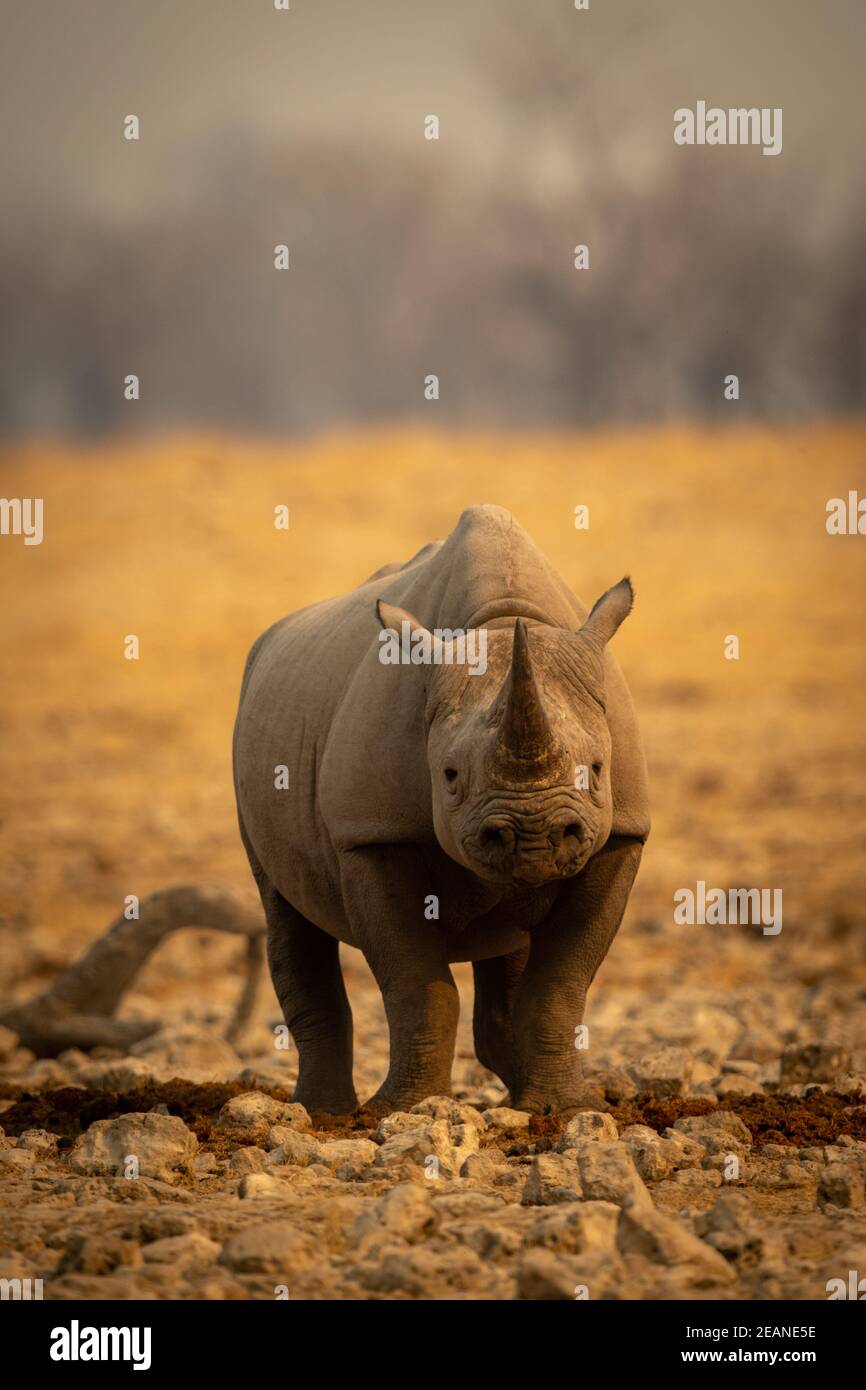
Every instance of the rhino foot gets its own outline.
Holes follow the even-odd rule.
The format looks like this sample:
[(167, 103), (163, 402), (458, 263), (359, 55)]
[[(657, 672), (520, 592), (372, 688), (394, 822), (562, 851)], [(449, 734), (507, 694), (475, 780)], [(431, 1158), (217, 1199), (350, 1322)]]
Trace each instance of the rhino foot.
[(554, 1114), (563, 1119), (568, 1119), (580, 1111), (606, 1109), (604, 1098), (598, 1088), (587, 1082), (562, 1092), (518, 1091), (512, 1094), (508, 1101), (509, 1108), (537, 1115)]
[(439, 1097), (452, 1095), (451, 1087), (438, 1082), (420, 1088), (416, 1086), (390, 1089), (380, 1088), (365, 1104), (362, 1109), (381, 1118), (396, 1111), (407, 1112), (414, 1106), (433, 1095)]
[(298, 1088), (292, 1096), (292, 1101), (303, 1105), (310, 1115), (323, 1114), (334, 1116), (345, 1116), (352, 1115), (358, 1110), (358, 1100), (355, 1092), (333, 1093), (318, 1091), (314, 1088)]

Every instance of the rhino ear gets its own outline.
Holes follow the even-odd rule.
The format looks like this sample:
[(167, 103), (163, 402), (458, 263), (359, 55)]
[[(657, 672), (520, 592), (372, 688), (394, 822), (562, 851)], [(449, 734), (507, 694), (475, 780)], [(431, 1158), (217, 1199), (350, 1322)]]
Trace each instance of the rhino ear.
[(599, 647), (603, 647), (615, 633), (624, 619), (628, 616), (633, 605), (634, 593), (630, 579), (625, 577), (596, 601), (588, 617), (580, 630), (580, 635), (586, 638)]
[(401, 624), (405, 621), (409, 623), (410, 636), (418, 632), (427, 634), (427, 629), (410, 612), (379, 599), (376, 605), (378, 619), (383, 628), (394, 631), (399, 634), (403, 632)]

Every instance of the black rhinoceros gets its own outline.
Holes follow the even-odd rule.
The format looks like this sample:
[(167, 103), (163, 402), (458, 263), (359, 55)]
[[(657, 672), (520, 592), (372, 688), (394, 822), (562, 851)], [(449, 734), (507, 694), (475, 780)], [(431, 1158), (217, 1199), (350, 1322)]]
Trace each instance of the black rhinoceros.
[[(512, 1106), (529, 1111), (570, 1110), (580, 1099), (580, 1055), (575, 1038), (589, 986), (620, 924), (649, 828), (645, 766), (629, 691), (607, 644), (632, 606), (632, 585), (623, 579), (586, 611), (510, 513), (494, 505), (468, 508), (447, 540), (428, 545), (403, 565), (387, 565), (351, 593), (304, 608), (281, 620), (257, 640), (246, 663), (234, 740), (235, 782), (241, 832), (267, 915), (269, 960), (274, 986), (300, 1055), (296, 1098), (313, 1110), (347, 1113), (357, 1105), (352, 1072), (352, 1020), (337, 953), (341, 940), (362, 950), (382, 992), (390, 1033), (390, 1067), (371, 1105), (403, 1110), (427, 1096), (449, 1094), (459, 1002), (449, 963), (472, 961), (475, 981), (474, 1037), (477, 1055), (509, 1088)], [(422, 658), (394, 661), (395, 636)]]

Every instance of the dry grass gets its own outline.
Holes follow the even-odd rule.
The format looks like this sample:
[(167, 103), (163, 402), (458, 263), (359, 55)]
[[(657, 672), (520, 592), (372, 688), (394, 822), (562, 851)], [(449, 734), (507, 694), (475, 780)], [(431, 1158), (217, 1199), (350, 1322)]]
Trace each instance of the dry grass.
[[(230, 773), (230, 735), (244, 655), (259, 631), (286, 611), (353, 586), (384, 561), (406, 558), (427, 540), (447, 533), (464, 505), (487, 500), (509, 507), (579, 594), (588, 600), (628, 571), (637, 587), (637, 607), (615, 644), (638, 701), (653, 781), (654, 830), (631, 910), (638, 921), (655, 921), (649, 947), (671, 952), (671, 893), (701, 877), (719, 885), (783, 886), (786, 931), (812, 943), (818, 973), (825, 941), (863, 937), (865, 747), (862, 714), (866, 539), (828, 537), (824, 525), (826, 499), (866, 485), (863, 463), (866, 428), (852, 425), (777, 431), (670, 431), (531, 438), (407, 433), (327, 438), (304, 446), (268, 446), (225, 439), (161, 440), (83, 448), (7, 447), (3, 456), (3, 495), (45, 497), (45, 543), (39, 548), (0, 538), (4, 623), (3, 655), (2, 830), (0, 965), (7, 985), (20, 990), (88, 940), (115, 914), (123, 897), (189, 878), (247, 882), (247, 867), (236, 835)], [(207, 977), (206, 959), (164, 980), (165, 991), (191, 989), (190, 974)], [(292, 509), (289, 532), (273, 529), (273, 507), (282, 502)], [(132, 632), (141, 640), (141, 660), (124, 660), (123, 637)], [(740, 636), (741, 661), (723, 660), (723, 638)], [(590, 506), (590, 532), (573, 529), (577, 503)], [(605, 968), (628, 975), (628, 958), (621, 945)]]

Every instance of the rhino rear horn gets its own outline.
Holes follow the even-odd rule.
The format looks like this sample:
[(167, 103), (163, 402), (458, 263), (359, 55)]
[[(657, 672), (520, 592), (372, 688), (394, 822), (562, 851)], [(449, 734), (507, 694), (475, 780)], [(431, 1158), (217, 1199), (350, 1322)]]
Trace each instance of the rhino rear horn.
[(625, 577), (597, 600), (585, 622), (579, 631), (581, 635), (599, 648), (603, 648), (613, 636), (623, 621), (629, 614), (633, 605), (634, 593), (630, 578)]
[(527, 774), (547, 766), (554, 751), (554, 738), (544, 707), (532, 667), (527, 628), (523, 619), (517, 619), (514, 631), (511, 665), (500, 695), (504, 705), (496, 741), (496, 760), (511, 767), (515, 764)]

